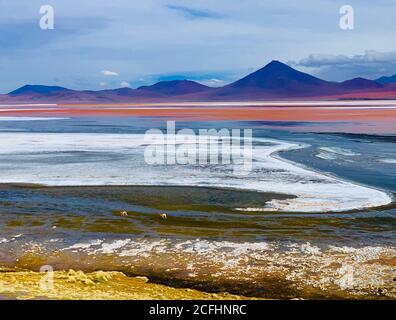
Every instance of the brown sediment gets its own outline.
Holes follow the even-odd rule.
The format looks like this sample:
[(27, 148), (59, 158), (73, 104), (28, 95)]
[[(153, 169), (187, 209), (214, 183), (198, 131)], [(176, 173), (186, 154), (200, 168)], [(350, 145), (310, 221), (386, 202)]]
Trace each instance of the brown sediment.
[(206, 120), (237, 120), (300, 121), (345, 121), (349, 120), (394, 121), (396, 118), (396, 108), (387, 108), (378, 101), (378, 107), (374, 103), (371, 108), (357, 103), (352, 106), (335, 101), (334, 105), (311, 105), (291, 106), (286, 103), (283, 105), (274, 104), (273, 106), (267, 104), (259, 105), (254, 104), (228, 105), (205, 105), (204, 103), (187, 105), (174, 103), (164, 104), (117, 104), (101, 105), (81, 104), (77, 105), (69, 104), (62, 104), (53, 109), (43, 109), (41, 108), (25, 110), (16, 108), (1, 112), (2, 115), (23, 116), (27, 115), (58, 116), (130, 116), (146, 116), (151, 117), (156, 116), (189, 118), (193, 120), (199, 119)]
[(247, 120), (290, 121), (345, 121), (349, 120), (394, 121), (396, 118), (396, 109), (382, 109), (378, 108), (366, 109), (357, 107), (355, 108), (342, 108), (330, 109), (318, 107), (232, 107), (206, 108), (202, 107), (182, 108), (173, 108), (169, 109), (160, 107), (147, 109), (131, 109), (119, 106), (109, 109), (98, 107), (82, 107), (74, 108), (70, 106), (61, 106), (54, 110), (40, 110), (18, 111), (2, 112), (2, 115), (10, 115), (17, 116), (22, 115), (37, 114), (49, 116), (57, 115), (61, 112), (62, 116), (138, 116), (156, 117), (154, 116), (188, 118), (195, 120), (199, 119), (206, 120)]
[(345, 102), (336, 101), (333, 103), (313, 105), (312, 102), (301, 103), (297, 106), (293, 106), (293, 102), (274, 102), (272, 106), (270, 102), (260, 104), (256, 102), (248, 103), (222, 103), (217, 104), (193, 103), (188, 104), (170, 103), (102, 104), (61, 104), (51, 109), (40, 108), (25, 110), (16, 108), (1, 111), (1, 116), (7, 116), (76, 117), (95, 116), (160, 117), (188, 121), (254, 121), (323, 122), (339, 122), (341, 127), (339, 129), (344, 132), (368, 133), (396, 133), (396, 128), (394, 124), (396, 120), (396, 109), (388, 103), (372, 101), (368, 106), (366, 101), (357, 101), (352, 105)]
[(384, 265), (394, 267), (396, 267), (396, 256), (392, 257), (388, 257), (376, 259), (370, 260), (366, 262), (369, 264), (374, 264), (378, 263)]
[(205, 299), (216, 300), (235, 300), (252, 299), (241, 296), (224, 293), (207, 293), (192, 289), (182, 288), (174, 288), (158, 284), (149, 283), (146, 277), (129, 277), (120, 272), (105, 271), (99, 271), (91, 273), (87, 273), (72, 270), (66, 271), (55, 271), (53, 275), (53, 285), (51, 285), (51, 281), (48, 273), (43, 273), (13, 269), (4, 269), (0, 271), (0, 297), (8, 299), (34, 299), (85, 300), (194, 300), (201, 300)]

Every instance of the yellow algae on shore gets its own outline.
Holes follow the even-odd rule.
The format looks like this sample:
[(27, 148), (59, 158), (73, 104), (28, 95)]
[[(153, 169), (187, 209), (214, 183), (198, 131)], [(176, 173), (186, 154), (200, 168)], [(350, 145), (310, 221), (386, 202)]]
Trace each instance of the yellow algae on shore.
[(45, 285), (41, 285), (44, 277), (49, 276), (47, 274), (23, 270), (5, 269), (0, 271), (0, 297), (6, 299), (39, 299), (80, 300), (201, 300), (205, 299), (212, 300), (228, 300), (232, 299), (241, 300), (250, 298), (224, 293), (206, 293), (192, 289), (182, 288), (174, 288), (158, 284), (149, 283), (147, 278), (143, 277), (129, 277), (120, 272), (102, 271), (87, 273), (72, 270), (66, 271), (55, 271), (53, 274), (53, 286)]

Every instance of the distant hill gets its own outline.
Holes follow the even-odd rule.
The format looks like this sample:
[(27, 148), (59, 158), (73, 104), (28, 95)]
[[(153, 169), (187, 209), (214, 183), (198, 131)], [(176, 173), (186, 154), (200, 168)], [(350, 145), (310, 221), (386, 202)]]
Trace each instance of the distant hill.
[(34, 85), (26, 85), (24, 86), (19, 88), (9, 93), (9, 95), (40, 95), (47, 96), (56, 94), (61, 93), (72, 92), (74, 91), (63, 87), (57, 86)]
[(193, 81), (185, 80), (175, 80), (171, 81), (162, 81), (150, 86), (142, 86), (137, 89), (138, 90), (149, 92), (153, 92), (162, 94), (167, 95), (181, 95), (201, 92), (210, 90), (211, 88)]
[(9, 93), (8, 95), (0, 97), (1, 102), (9, 100), (15, 101), (62, 102), (85, 102), (102, 103), (164, 101), (225, 101), (236, 100), (234, 101), (304, 98), (328, 98), (332, 99), (343, 98), (349, 99), (366, 98), (396, 98), (396, 85), (391, 82), (396, 76), (390, 77), (383, 77), (376, 81), (361, 78), (357, 78), (341, 82), (329, 82), (297, 70), (279, 61), (273, 61), (262, 68), (237, 81), (222, 87), (213, 88), (188, 80), (162, 81), (149, 86), (142, 86), (136, 89), (123, 88), (93, 91), (79, 91), (57, 86), (26, 85)]
[(341, 83), (340, 84), (341, 87), (348, 90), (353, 90), (372, 89), (384, 88), (384, 85), (375, 81), (362, 78), (358, 77), (360, 78), (356, 78), (349, 80), (345, 81)]
[(396, 74), (392, 76), (384, 76), (377, 79), (375, 81), (379, 83), (384, 84), (396, 83)]

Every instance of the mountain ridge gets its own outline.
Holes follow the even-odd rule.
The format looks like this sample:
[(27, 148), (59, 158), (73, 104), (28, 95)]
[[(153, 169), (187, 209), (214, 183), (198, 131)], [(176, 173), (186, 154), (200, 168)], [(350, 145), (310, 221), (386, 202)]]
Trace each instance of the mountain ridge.
[(396, 96), (396, 86), (388, 83), (383, 83), (359, 77), (341, 82), (335, 82), (327, 81), (297, 70), (277, 60), (273, 60), (263, 67), (234, 82), (221, 87), (212, 88), (191, 80), (179, 80), (161, 81), (151, 85), (142, 86), (134, 89), (128, 87), (95, 91), (91, 90), (78, 91), (59, 86), (31, 85), (25, 85), (3, 96), (3, 100), (9, 98), (16, 100), (68, 102), (116, 102), (155, 101), (160, 100), (169, 101), (173, 100), (178, 101), (261, 100), (278, 98), (283, 99), (297, 98), (336, 97), (350, 96), (359, 93), (363, 98), (370, 93), (381, 96), (382, 92)]
[(384, 84), (396, 83), (396, 73), (395, 75), (389, 76), (383, 76), (375, 80), (375, 81), (379, 83)]

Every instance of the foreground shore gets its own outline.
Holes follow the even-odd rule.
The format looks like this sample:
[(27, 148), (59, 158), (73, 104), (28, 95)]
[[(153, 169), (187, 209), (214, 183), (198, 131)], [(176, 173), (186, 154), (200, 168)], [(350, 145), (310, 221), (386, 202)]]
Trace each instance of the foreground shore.
[(150, 283), (148, 279), (144, 277), (129, 277), (120, 272), (102, 271), (87, 273), (72, 270), (66, 271), (54, 271), (53, 286), (50, 285), (47, 275), (42, 273), (24, 270), (10, 269), (4, 269), (0, 271), (0, 299), (29, 299), (92, 300), (187, 300), (226, 300), (230, 299), (237, 300), (249, 298), (236, 295), (232, 295), (227, 293), (207, 293), (191, 289), (179, 288), (174, 288), (158, 284)]
[[(241, 211), (233, 209), (249, 206), (259, 207), (280, 195), (221, 189), (177, 187), (52, 187), (0, 185), (3, 197), (0, 203), (0, 222), (2, 229), (0, 240), (0, 265), (12, 268), (0, 271), (0, 297), (15, 299), (215, 299), (224, 297), (208, 295), (202, 292), (227, 292), (240, 296), (274, 299), (321, 299), (328, 298), (357, 299), (392, 299), (396, 297), (395, 267), (396, 249), (394, 243), (395, 209), (393, 205), (386, 209), (343, 214), (293, 214)], [(44, 274), (34, 273), (49, 264), (56, 271), (54, 292), (40, 290), (39, 283)], [(151, 281), (135, 282), (140, 279), (123, 275), (148, 277)], [(69, 273), (69, 269), (82, 270), (86, 273)], [(118, 271), (94, 274), (97, 270)], [(159, 212), (165, 212), (167, 219), (161, 218)], [(199, 290), (173, 289), (175, 287)]]

